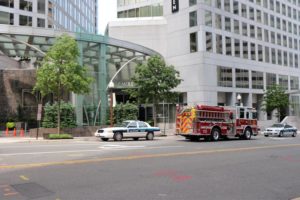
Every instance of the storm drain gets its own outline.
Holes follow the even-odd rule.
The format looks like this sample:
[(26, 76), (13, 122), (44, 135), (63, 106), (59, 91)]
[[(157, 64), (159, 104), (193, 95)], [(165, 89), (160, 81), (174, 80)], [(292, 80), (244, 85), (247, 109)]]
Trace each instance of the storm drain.
[(35, 199), (43, 197), (46, 197), (54, 194), (55, 193), (38, 184), (34, 183), (25, 183), (23, 184), (19, 184), (11, 185), (11, 187), (12, 187), (23, 196), (27, 197), (29, 199)]

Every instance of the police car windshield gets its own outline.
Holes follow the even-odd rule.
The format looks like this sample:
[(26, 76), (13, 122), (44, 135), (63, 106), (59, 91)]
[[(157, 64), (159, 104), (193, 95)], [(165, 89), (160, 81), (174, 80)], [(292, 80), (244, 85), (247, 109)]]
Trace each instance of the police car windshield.
[(274, 124), (270, 127), (277, 127), (277, 128), (285, 126), (282, 124)]
[(127, 127), (130, 122), (129, 121), (126, 121), (122, 122), (122, 127)]

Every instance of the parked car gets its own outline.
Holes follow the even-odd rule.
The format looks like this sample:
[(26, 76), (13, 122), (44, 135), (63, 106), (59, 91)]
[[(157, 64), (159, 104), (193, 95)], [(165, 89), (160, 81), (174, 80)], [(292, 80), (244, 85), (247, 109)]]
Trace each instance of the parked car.
[(137, 140), (140, 138), (145, 138), (148, 140), (153, 140), (155, 134), (159, 134), (160, 132), (160, 128), (151, 126), (147, 123), (142, 121), (132, 120), (127, 120), (129, 121), (124, 121), (121, 126), (117, 127), (112, 127), (99, 129), (95, 132), (95, 136), (100, 138), (104, 141), (108, 141), (109, 139), (113, 139), (116, 141), (120, 141), (124, 138), (134, 138), (132, 139)]
[(265, 129), (264, 134), (265, 137), (272, 136), (279, 136), (277, 137), (289, 136), (296, 137), (297, 133), (297, 128), (296, 128), (292, 126), (287, 124), (277, 123), (275, 124), (274, 124), (270, 127)]

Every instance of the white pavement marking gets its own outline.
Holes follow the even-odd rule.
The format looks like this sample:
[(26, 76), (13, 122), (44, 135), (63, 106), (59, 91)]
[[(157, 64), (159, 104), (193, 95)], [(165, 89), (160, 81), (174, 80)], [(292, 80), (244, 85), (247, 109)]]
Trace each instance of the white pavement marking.
[(49, 154), (66, 153), (75, 153), (92, 152), (101, 152), (101, 150), (125, 150), (142, 149), (140, 148), (147, 149), (156, 149), (173, 148), (180, 148), (185, 146), (163, 146), (149, 147), (139, 146), (135, 146), (129, 147), (131, 146), (125, 146), (121, 147), (121, 145), (117, 147), (116, 146), (118, 145), (113, 145), (116, 147), (110, 148), (104, 148), (98, 147), (101, 149), (93, 150), (83, 150), (65, 151), (56, 151), (38, 152), (18, 153), (6, 153), (0, 154), (0, 156), (16, 156), (33, 155), (38, 155)]
[(99, 142), (94, 142), (96, 143), (80, 144), (54, 144), (56, 145), (51, 144), (37, 145), (28, 145), (24, 146), (26, 145), (22, 146), (18, 145), (19, 146), (5, 146), (5, 149), (10, 148), (16, 149), (17, 148), (29, 148), (44, 147), (59, 147), (74, 146), (86, 146), (99, 145)]
[(276, 140), (290, 140), (294, 138), (289, 138), (275, 137), (271, 137), (271, 139)]

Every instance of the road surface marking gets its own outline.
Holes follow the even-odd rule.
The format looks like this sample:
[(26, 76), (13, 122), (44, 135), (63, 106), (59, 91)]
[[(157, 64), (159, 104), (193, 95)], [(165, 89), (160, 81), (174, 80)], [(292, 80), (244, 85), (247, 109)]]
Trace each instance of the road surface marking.
[(74, 157), (78, 157), (86, 155), (84, 154), (70, 154), (67, 156)]
[(84, 164), (91, 163), (95, 163), (111, 161), (116, 161), (135, 160), (140, 159), (159, 158), (166, 157), (187, 156), (200, 155), (204, 154), (223, 153), (233, 152), (246, 151), (250, 151), (266, 149), (282, 148), (295, 147), (300, 147), (300, 144), (289, 144), (287, 145), (271, 145), (267, 146), (251, 147), (237, 148), (219, 149), (215, 149), (199, 151), (184, 152), (170, 153), (154, 154), (134, 155), (130, 156), (112, 157), (98, 158), (94, 159), (80, 160), (72, 160), (62, 161), (52, 162), (36, 163), (20, 164), (12, 165), (0, 166), (0, 169), (13, 169), (26, 168), (45, 167), (49, 166), (66, 165)]
[(25, 181), (29, 181), (29, 178), (23, 175), (21, 175), (20, 178)]
[[(66, 153), (75, 153), (92, 152), (100, 152), (105, 149), (106, 150), (116, 150), (135, 149), (133, 148), (119, 148), (115, 147), (113, 148), (109, 147), (111, 148), (101, 148), (94, 150), (78, 150), (60, 151), (55, 151), (37, 152), (19, 153), (6, 153), (0, 154), (0, 156), (16, 156), (33, 155), (38, 155), (49, 154)], [(158, 146), (156, 147), (142, 147), (145, 149), (156, 149), (169, 148), (184, 147), (182, 146)], [(141, 148), (141, 147), (142, 146), (138, 147)]]
[(13, 196), (19, 194), (15, 192), (10, 192), (12, 193), (4, 193), (4, 196)]

